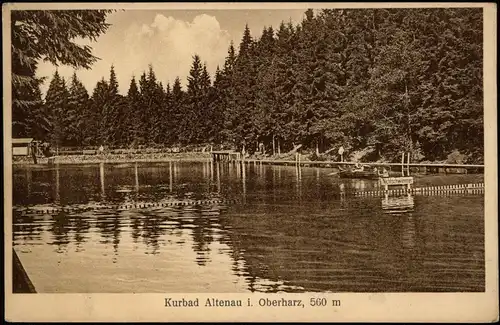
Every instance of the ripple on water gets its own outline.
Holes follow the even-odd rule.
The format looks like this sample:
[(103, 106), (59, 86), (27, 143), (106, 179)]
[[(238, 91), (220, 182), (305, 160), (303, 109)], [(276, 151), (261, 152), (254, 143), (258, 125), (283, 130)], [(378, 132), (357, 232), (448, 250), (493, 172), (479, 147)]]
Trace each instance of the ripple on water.
[[(101, 173), (98, 166), (52, 170), (32, 170), (29, 178), (26, 169), (14, 176), (13, 244), (22, 254), (23, 264), (34, 272), (41, 292), (181, 292), (190, 291), (328, 292), (484, 291), (484, 198), (480, 196), (434, 197), (414, 196), (414, 211), (388, 216), (382, 209), (381, 198), (340, 197), (340, 191), (376, 187), (374, 182), (344, 181), (327, 176), (329, 169), (303, 168), (298, 177), (295, 167), (246, 166), (245, 180), (232, 166), (175, 163), (164, 166), (132, 168), (107, 168)], [(449, 183), (471, 183), (481, 181), (481, 176), (466, 175), (462, 176), (428, 176), (416, 178), (416, 185), (439, 185)], [(239, 199), (240, 203), (228, 200), (219, 203), (161, 206), (175, 201), (235, 199)], [(48, 209), (62, 207), (76, 210), (52, 213)], [(55, 275), (62, 280), (58, 284), (48, 278)], [(82, 267), (93, 271), (81, 273)]]

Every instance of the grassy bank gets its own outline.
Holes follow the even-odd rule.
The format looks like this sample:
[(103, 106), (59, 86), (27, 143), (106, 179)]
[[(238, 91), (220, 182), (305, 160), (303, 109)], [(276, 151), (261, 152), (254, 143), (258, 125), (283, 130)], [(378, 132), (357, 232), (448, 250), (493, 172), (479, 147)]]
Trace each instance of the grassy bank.
[[(181, 161), (206, 161), (210, 159), (210, 153), (194, 152), (187, 152), (183, 153), (162, 153), (140, 154), (109, 154), (87, 155), (63, 155), (54, 157), (54, 162), (60, 164), (78, 164), (101, 163), (120, 163), (143, 162)], [(26, 156), (21, 157), (13, 157), (13, 165), (33, 165), (33, 158)], [(48, 164), (49, 158), (37, 158), (38, 164)]]

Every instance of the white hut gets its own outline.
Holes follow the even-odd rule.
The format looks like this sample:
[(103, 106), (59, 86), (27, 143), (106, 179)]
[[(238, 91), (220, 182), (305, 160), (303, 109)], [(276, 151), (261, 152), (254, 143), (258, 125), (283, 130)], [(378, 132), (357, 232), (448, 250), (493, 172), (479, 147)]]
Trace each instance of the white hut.
[(16, 138), (12, 139), (12, 152), (13, 156), (28, 156), (31, 154), (31, 150), (33, 150), (33, 146), (35, 145), (35, 142), (33, 138)]

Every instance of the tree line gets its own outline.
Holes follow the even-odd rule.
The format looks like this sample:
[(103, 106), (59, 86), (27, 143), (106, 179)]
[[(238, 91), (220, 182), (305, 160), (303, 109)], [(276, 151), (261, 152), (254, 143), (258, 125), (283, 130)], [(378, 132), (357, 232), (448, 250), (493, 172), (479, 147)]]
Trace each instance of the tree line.
[[(342, 146), (348, 151), (367, 150), (367, 159), (393, 160), (404, 152), (411, 152), (416, 159), (441, 160), (454, 151), (467, 155), (470, 161), (480, 162), (483, 158), (483, 149), (482, 10), (478, 8), (420, 8), (416, 9), (327, 9), (316, 12), (307, 9), (304, 20), (297, 25), (283, 22), (277, 28), (265, 27), (260, 37), (253, 37), (247, 25), (237, 49), (231, 43), (224, 63), (211, 77), (201, 57), (194, 55), (185, 91), (178, 77), (173, 84), (162, 84), (151, 65), (142, 75), (132, 78), (126, 95), (120, 95), (114, 67), (103, 80), (99, 80), (90, 95), (76, 75), (65, 81), (56, 70), (43, 102), (39, 90), (29, 94), (39, 102), (30, 111), (31, 127), (13, 129), (14, 136), (30, 134), (59, 146), (89, 146), (102, 145), (128, 147), (139, 146), (205, 144), (223, 144), (250, 152), (256, 151), (262, 143), (268, 152), (287, 151), (298, 145), (322, 153), (331, 148)], [(27, 120), (13, 112), (13, 122)]]

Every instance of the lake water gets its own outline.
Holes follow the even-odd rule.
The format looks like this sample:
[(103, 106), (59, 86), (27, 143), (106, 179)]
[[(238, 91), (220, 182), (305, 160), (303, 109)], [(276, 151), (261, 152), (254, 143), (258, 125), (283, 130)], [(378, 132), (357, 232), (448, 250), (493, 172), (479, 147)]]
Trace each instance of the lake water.
[[(369, 189), (379, 186), (375, 180), (344, 180), (330, 174), (334, 169), (284, 166), (213, 164), (209, 162), (168, 162), (160, 164), (74, 165), (37, 168), (15, 167), (13, 173), (13, 245), (38, 293), (93, 293), (214, 292), (399, 292), (484, 291), (485, 280), (484, 251), (484, 195), (415, 196), (400, 198), (415, 205), (408, 212), (392, 214), (382, 208), (384, 198), (343, 195), (353, 189)], [(483, 175), (430, 176), (416, 176), (416, 186), (483, 182)], [(21, 208), (61, 207), (89, 207), (88, 211), (49, 213), (20, 212)], [(222, 203), (202, 202), (198, 205), (161, 206), (161, 203), (207, 199)], [(115, 207), (138, 203), (156, 203), (150, 207), (121, 209)], [(92, 209), (104, 205), (109, 208)]]

